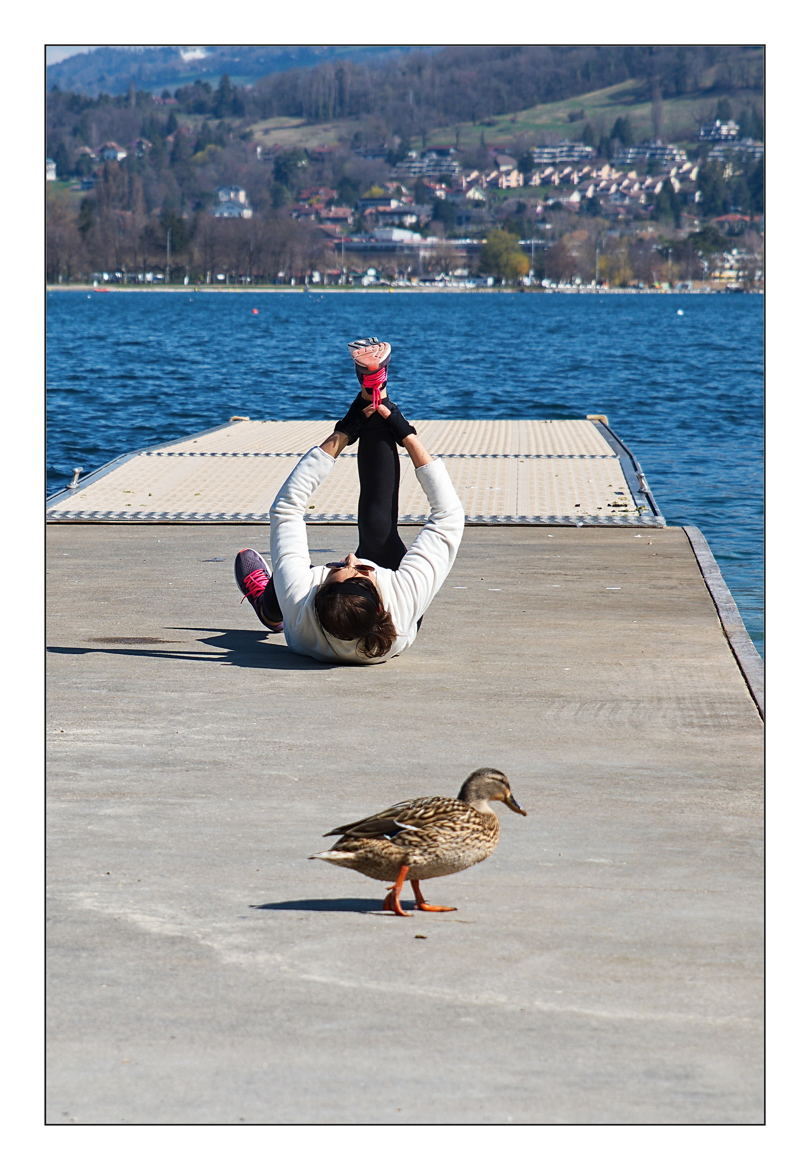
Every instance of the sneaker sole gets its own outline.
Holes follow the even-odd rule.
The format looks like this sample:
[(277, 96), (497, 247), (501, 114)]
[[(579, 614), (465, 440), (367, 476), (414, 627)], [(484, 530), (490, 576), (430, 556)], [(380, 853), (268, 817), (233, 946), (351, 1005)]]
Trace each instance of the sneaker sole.
[(371, 373), (375, 372), (384, 366), (390, 358), (392, 350), (390, 343), (380, 342), (375, 339), (362, 339), (348, 344), (348, 349), (355, 363)]

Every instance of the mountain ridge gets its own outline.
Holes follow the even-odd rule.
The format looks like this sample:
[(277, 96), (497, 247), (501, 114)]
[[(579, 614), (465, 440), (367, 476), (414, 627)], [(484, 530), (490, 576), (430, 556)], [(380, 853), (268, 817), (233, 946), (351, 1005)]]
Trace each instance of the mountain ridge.
[(226, 74), (239, 85), (250, 85), (263, 78), (292, 69), (308, 68), (334, 61), (346, 61), (367, 64), (392, 56), (417, 51), (432, 51), (434, 46), (316, 45), (212, 45), (154, 45), (150, 46), (101, 46), (63, 59), (46, 66), (45, 77), (47, 89), (53, 87), (95, 97), (105, 93), (115, 97), (127, 93), (131, 86), (147, 91), (171, 90), (197, 81), (213, 83)]

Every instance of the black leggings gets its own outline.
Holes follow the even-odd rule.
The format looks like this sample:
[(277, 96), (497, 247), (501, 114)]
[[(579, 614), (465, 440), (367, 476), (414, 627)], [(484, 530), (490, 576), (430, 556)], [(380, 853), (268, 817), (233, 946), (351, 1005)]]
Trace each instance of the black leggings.
[[(358, 441), (357, 462), (360, 485), (358, 508), (359, 542), (355, 555), (396, 571), (407, 549), (397, 530), (400, 476), (400, 463), (396, 442), (382, 417), (375, 412), (361, 429)], [(281, 621), (282, 617), (272, 579), (261, 598), (263, 614), (271, 621)]]
[(358, 557), (368, 559), (385, 568), (396, 570), (406, 552), (406, 548), (397, 531), (400, 476), (400, 462), (396, 443), (383, 417), (374, 413), (360, 431), (357, 459), (360, 488), (358, 507), (359, 542), (356, 553)]

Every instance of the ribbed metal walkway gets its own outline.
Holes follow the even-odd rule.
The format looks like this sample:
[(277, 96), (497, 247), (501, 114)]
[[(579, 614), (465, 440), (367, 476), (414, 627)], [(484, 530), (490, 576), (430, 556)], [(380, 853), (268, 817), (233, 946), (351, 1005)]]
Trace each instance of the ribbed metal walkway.
[[(569, 420), (416, 420), (415, 425), (428, 450), (446, 460), (470, 524), (665, 526), (636, 460), (600, 416)], [(277, 421), (231, 419), (227, 426), (124, 456), (48, 500), (48, 521), (231, 523), (265, 522), (270, 502), (303, 453), (329, 435), (333, 425), (329, 420)], [(308, 518), (311, 523), (355, 523), (357, 498), (356, 446), (339, 457), (335, 471), (313, 497)], [(426, 500), (413, 475), (403, 473), (400, 497), (400, 521), (405, 524), (423, 522)]]

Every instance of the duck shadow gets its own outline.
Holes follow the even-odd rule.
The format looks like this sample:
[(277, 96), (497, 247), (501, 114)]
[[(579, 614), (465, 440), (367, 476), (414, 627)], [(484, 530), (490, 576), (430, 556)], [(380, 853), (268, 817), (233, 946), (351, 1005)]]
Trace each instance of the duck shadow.
[(260, 631), (198, 627), (167, 627), (163, 632), (209, 634), (196, 640), (202, 645), (211, 647), (214, 652), (162, 648), (172, 646), (172, 639), (142, 636), (89, 638), (84, 646), (46, 646), (46, 652), (69, 655), (102, 654), (215, 664), (245, 668), (296, 671), (336, 669), (338, 663), (319, 662), (294, 653), (283, 642), (270, 640), (274, 636)]
[(303, 910), (318, 912), (345, 912), (362, 913), (381, 912), (381, 899), (351, 898), (338, 898), (336, 899), (306, 899), (251, 905), (249, 909), (266, 911)]

